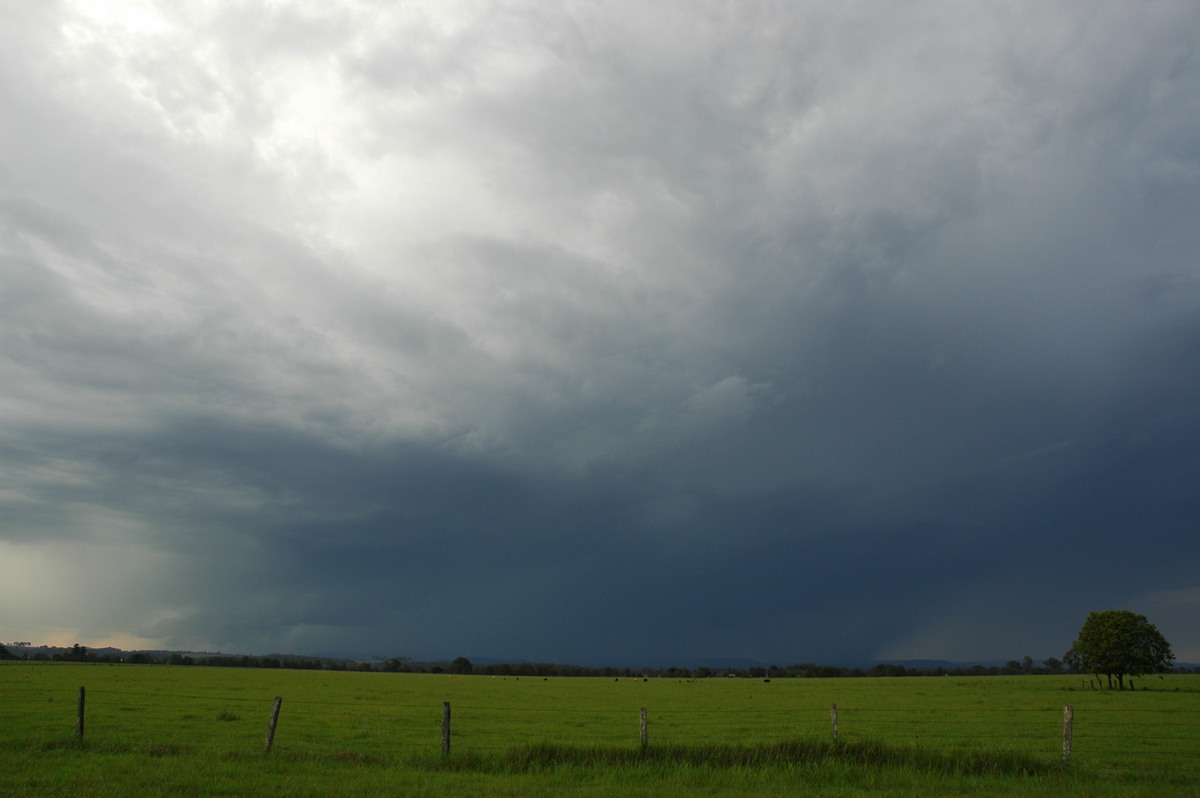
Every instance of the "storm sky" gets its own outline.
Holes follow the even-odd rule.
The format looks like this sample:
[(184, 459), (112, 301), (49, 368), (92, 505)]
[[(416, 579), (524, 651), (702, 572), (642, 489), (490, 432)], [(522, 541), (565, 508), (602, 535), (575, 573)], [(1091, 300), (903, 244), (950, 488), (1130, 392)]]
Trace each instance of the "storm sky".
[(1138, 2), (509, 2), (0, 0), (0, 633), (5, 641), (211, 650), (640, 664), (738, 656), (771, 663), (1061, 657), (1090, 610), (1133, 609), (1157, 625), (1182, 661), (1200, 661), (1200, 10), (1193, 0)]

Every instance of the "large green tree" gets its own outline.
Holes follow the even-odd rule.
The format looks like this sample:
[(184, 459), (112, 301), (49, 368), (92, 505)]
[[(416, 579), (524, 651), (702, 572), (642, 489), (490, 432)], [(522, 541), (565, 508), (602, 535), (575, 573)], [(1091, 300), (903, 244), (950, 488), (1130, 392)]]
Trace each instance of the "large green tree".
[(1175, 660), (1170, 645), (1156, 627), (1142, 615), (1126, 610), (1109, 610), (1090, 613), (1071, 648), (1064, 656), (1065, 661), (1074, 668), (1100, 676), (1106, 675), (1111, 690), (1115, 675), (1119, 689), (1124, 690), (1126, 676), (1135, 676), (1168, 670)]

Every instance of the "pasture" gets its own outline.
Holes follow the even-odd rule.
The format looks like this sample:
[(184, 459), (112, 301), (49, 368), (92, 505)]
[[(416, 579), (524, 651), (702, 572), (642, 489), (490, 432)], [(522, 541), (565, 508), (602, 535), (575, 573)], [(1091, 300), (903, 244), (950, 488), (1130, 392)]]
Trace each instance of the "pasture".
[[(549, 794), (574, 796), (749, 795), (804, 794), (830, 796), (895, 795), (1200, 795), (1200, 675), (1171, 675), (1140, 680), (1136, 693), (1084, 691), (1079, 676), (685, 680), (463, 676), (120, 665), (13, 663), (0, 665), (0, 796), (144, 795), (380, 796)], [(1064, 704), (1074, 709), (1071, 762), (1062, 764)], [(283, 699), (273, 750), (263, 752), (268, 721), (276, 695)], [(75, 734), (79, 686), (87, 687), (84, 739)], [(451, 704), (451, 753), (443, 756), (443, 701)], [(646, 747), (641, 747), (641, 707), (647, 708)], [(834, 741), (831, 705), (836, 705), (838, 733)]]

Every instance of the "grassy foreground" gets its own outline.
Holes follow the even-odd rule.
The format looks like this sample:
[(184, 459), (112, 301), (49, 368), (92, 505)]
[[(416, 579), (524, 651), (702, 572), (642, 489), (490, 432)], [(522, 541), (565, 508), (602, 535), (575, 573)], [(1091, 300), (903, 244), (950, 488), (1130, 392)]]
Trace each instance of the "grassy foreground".
[[(705, 680), (477, 677), (140, 666), (13, 663), (0, 666), (0, 796), (146, 795), (387, 796), (461, 795), (516, 796), (809, 795), (1200, 796), (1200, 676), (1169, 676), (1144, 680), (1145, 690), (1122, 693), (1084, 691), (1077, 676), (952, 678)], [(1071, 764), (1062, 765), (1063, 706), (1074, 710)], [(262, 751), (275, 695), (284, 699), (272, 752)], [(452, 704), (452, 752), (442, 756), (442, 711), (445, 700)], [(87, 687), (84, 740), (75, 737), (78, 687)], [(639, 746), (640, 707), (647, 707), (648, 746)], [(832, 703), (837, 705), (838, 738), (832, 733)]]

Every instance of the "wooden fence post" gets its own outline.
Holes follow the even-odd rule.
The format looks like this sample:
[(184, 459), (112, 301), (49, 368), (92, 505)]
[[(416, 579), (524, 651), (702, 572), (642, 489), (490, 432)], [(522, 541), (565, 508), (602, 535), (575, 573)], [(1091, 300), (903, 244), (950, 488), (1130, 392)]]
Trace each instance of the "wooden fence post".
[(640, 712), (640, 724), (639, 728), (640, 740), (640, 746), (644, 751), (648, 745), (648, 713), (646, 707), (641, 707)]
[(451, 749), (451, 704), (448, 700), (443, 703), (442, 728), (442, 752), (444, 756), (449, 756)]
[(269, 722), (268, 730), (264, 746), (264, 753), (269, 753), (272, 749), (276, 729), (282, 701), (282, 697), (276, 696)]
[(1063, 735), (1062, 756), (1064, 764), (1070, 763), (1072, 745), (1073, 729), (1073, 707), (1069, 705), (1064, 706)]
[(833, 740), (837, 741), (839, 737), (838, 718), (838, 713), (836, 704), (831, 704), (831, 719)]
[(77, 716), (77, 725), (76, 730), (77, 738), (83, 740), (85, 729), (85, 698), (86, 692), (84, 686), (80, 686), (78, 695)]

